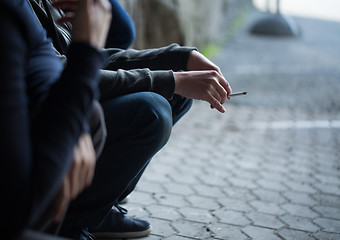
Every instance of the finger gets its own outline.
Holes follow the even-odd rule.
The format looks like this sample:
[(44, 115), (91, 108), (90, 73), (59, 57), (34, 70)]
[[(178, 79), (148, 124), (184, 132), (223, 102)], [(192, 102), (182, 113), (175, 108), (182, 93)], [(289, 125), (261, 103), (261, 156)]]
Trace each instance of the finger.
[(221, 77), (219, 82), (223, 88), (226, 92), (227, 95), (226, 95), (229, 100), (231, 98), (228, 96), (231, 92), (232, 94), (232, 90), (230, 85), (228, 81), (223, 77)]
[(93, 145), (92, 139), (89, 134), (87, 134), (85, 140), (86, 147), (87, 151), (87, 155), (89, 156), (88, 169), (86, 176), (86, 184), (87, 186), (91, 184), (94, 175), (95, 167), (96, 156), (95, 151)]
[[(223, 92), (223, 88), (218, 84), (216, 85), (218, 86), (216, 86), (210, 90), (210, 93), (213, 97), (215, 99), (220, 103), (222, 104), (225, 103), (221, 100), (223, 100), (222, 94), (223, 95), (223, 93), (221, 94), (220, 92)], [(224, 94), (225, 95), (226, 97), (226, 94)]]
[(52, 218), (54, 222), (60, 222), (66, 210), (68, 203), (70, 199), (70, 185), (69, 181), (67, 177), (65, 177), (63, 183), (59, 192), (56, 198), (54, 203), (53, 208)]
[(216, 80), (214, 83), (213, 83), (216, 90), (220, 94), (221, 98), (221, 99), (220, 103), (223, 104), (226, 100), (228, 97), (228, 91), (231, 91), (231, 89), (228, 82), (226, 80), (220, 73), (216, 71), (211, 71), (212, 74)]
[(86, 134), (82, 134), (79, 143), (79, 145), (81, 157), (81, 165), (79, 174), (78, 178), (80, 191), (82, 191), (86, 186), (86, 179), (89, 166), (89, 157), (87, 149), (86, 140)]
[(74, 155), (73, 164), (71, 169), (70, 178), (71, 184), (70, 182), (71, 192), (71, 196), (73, 200), (77, 195), (79, 192), (79, 176), (81, 161), (81, 155), (80, 150), (78, 145), (76, 148), (75, 146)]
[(212, 108), (216, 108), (219, 112), (224, 113), (226, 111), (223, 105), (215, 98), (211, 95), (208, 95), (207, 99), (205, 100), (209, 102)]
[(51, 4), (54, 8), (65, 9), (73, 11), (76, 11), (78, 6), (78, 0), (59, 0), (57, 1), (53, 1)]
[(222, 85), (218, 83), (215, 90), (216, 90), (216, 91), (218, 95), (219, 96), (214, 98), (218, 99), (221, 104), (223, 104), (226, 100), (228, 96), (228, 93)]

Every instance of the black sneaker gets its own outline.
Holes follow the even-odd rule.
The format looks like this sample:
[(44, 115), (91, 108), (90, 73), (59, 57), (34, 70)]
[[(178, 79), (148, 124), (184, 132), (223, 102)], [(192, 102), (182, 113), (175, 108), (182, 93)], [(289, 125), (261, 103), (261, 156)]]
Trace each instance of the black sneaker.
[(112, 209), (100, 227), (90, 229), (90, 232), (98, 239), (106, 239), (137, 238), (144, 237), (150, 234), (151, 230), (151, 226), (149, 222), (142, 220), (126, 216), (127, 210), (121, 207), (117, 206), (118, 211), (114, 209)]

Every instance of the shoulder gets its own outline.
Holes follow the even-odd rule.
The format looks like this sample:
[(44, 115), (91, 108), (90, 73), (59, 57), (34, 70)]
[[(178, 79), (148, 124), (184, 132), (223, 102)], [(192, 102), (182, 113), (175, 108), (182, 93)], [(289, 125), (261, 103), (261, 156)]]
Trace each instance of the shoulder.
[(22, 36), (30, 46), (34, 47), (37, 43), (38, 39), (42, 41), (46, 40), (46, 34), (33, 11), (30, 3), (26, 0), (0, 0), (0, 18), (2, 22), (0, 32), (5, 33), (12, 31), (19, 31)]

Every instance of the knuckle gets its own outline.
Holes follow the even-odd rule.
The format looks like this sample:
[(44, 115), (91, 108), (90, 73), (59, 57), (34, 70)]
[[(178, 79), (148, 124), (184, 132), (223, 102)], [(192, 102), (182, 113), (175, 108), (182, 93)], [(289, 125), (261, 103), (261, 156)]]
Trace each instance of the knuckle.
[(210, 74), (215, 77), (216, 77), (220, 74), (217, 73), (219, 72), (215, 70), (210, 70)]

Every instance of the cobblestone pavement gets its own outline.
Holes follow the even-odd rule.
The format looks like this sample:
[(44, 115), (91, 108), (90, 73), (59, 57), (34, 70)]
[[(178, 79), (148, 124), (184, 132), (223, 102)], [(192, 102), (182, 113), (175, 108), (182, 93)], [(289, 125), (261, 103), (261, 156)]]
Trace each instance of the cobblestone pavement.
[(235, 97), (226, 104), (227, 113), (221, 114), (210, 109), (208, 103), (196, 101), (192, 109), (175, 127), (169, 143), (152, 161), (126, 206), (130, 215), (148, 219), (153, 225), (152, 235), (144, 239), (231, 239), (235, 240), (252, 239), (260, 240), (291, 239), (340, 239), (340, 23), (298, 18), (296, 21), (303, 31), (302, 36), (297, 38), (279, 38), (252, 36), (247, 33), (246, 27), (230, 40), (215, 59), (231, 83), (234, 91), (249, 91), (246, 96)]

